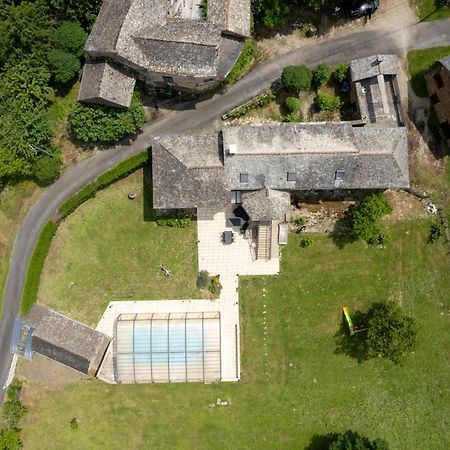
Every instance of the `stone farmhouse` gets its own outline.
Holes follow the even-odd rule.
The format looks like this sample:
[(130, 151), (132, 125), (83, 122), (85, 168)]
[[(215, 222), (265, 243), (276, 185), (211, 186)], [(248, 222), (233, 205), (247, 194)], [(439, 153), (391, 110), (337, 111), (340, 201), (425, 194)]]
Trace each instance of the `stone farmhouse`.
[(85, 65), (78, 100), (118, 107), (128, 107), (131, 101), (134, 87), (137, 79), (143, 80), (149, 87), (171, 86), (181, 91), (203, 92), (217, 86), (229, 73), (243, 48), (245, 38), (250, 35), (250, 0), (208, 0), (206, 18), (204, 19), (198, 2), (191, 0), (105, 0), (85, 47), (89, 59)]
[(435, 111), (443, 134), (449, 145), (450, 145), (450, 54), (444, 58), (440, 59), (436, 68), (426, 75), (427, 88), (429, 93), (431, 102)]

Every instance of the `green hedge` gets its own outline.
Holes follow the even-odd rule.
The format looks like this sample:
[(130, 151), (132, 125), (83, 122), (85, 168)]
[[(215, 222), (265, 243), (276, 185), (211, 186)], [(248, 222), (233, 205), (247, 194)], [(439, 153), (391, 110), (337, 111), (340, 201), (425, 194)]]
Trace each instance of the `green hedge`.
[(96, 192), (105, 188), (114, 182), (127, 176), (141, 167), (149, 160), (149, 151), (146, 150), (119, 163), (113, 168), (99, 176), (96, 180), (87, 185), (65, 202), (58, 210), (58, 214), (63, 218), (68, 216), (74, 211), (83, 203), (96, 195)]
[(28, 313), (35, 302), (36, 301), (41, 273), (44, 265), (45, 259), (49, 250), (52, 239), (55, 234), (58, 227), (54, 222), (49, 221), (42, 230), (29, 263), (26, 279), (22, 296), (21, 310), (21, 314), (24, 315)]

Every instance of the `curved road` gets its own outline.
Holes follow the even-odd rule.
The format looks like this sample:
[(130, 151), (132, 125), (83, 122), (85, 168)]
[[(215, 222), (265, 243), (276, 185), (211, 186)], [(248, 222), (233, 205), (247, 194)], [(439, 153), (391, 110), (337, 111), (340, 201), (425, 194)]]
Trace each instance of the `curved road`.
[[(394, 29), (385, 27), (364, 29), (334, 38), (323, 38), (257, 66), (246, 76), (224, 93), (198, 104), (191, 110), (173, 111), (163, 118), (147, 125), (134, 141), (124, 145), (113, 147), (77, 164), (46, 190), (26, 216), (18, 232), (12, 251), (4, 295), (3, 312), (0, 325), (0, 390), (6, 381), (12, 358), (9, 352), (10, 341), (14, 320), (18, 313), (28, 263), (41, 229), (54, 214), (62, 203), (88, 183), (120, 161), (146, 148), (150, 141), (150, 136), (168, 133), (181, 133), (210, 126), (219, 125), (220, 115), (250, 99), (269, 87), (280, 75), (283, 67), (294, 64), (305, 64), (313, 66), (320, 62), (333, 64), (379, 53), (396, 53), (404, 56), (407, 51), (416, 48), (424, 48), (443, 45), (450, 45), (450, 20), (414, 23)], [(4, 393), (2, 389), (0, 396), (0, 403)]]

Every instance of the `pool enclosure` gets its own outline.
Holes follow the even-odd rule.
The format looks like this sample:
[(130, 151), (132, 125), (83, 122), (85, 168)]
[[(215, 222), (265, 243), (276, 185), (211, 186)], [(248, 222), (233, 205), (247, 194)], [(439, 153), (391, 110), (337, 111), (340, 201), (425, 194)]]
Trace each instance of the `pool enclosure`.
[(215, 382), (221, 380), (220, 312), (201, 312), (199, 313), (177, 313), (163, 314), (159, 313), (145, 314), (122, 314), (118, 317), (115, 325), (114, 340), (115, 378), (118, 383), (153, 383), (176, 382)]

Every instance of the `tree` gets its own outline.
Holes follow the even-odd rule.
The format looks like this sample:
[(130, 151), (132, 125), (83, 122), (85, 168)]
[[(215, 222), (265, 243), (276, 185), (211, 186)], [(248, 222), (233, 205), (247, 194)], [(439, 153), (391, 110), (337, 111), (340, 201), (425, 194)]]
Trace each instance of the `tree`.
[(379, 221), (382, 217), (392, 212), (392, 207), (385, 196), (381, 193), (377, 194), (372, 194), (364, 198), (351, 212), (351, 222), (353, 233), (356, 239), (363, 239), (367, 241), (376, 240), (381, 232)]
[(336, 66), (332, 74), (333, 78), (339, 83), (342, 83), (348, 76), (349, 67), (348, 65), (343, 63)]
[(284, 87), (288, 90), (294, 93), (298, 93), (300, 91), (307, 91), (311, 88), (312, 72), (307, 66), (303, 65), (301, 66), (288, 66), (284, 68), (282, 73), (281, 80)]
[(312, 79), (313, 83), (317, 90), (319, 88), (330, 78), (331, 74), (331, 70), (329, 66), (326, 64), (322, 63), (317, 66), (313, 72)]
[(144, 110), (138, 94), (134, 93), (129, 109), (114, 108), (100, 105), (91, 105), (78, 102), (75, 105), (69, 116), (69, 122), (71, 133), (79, 140), (86, 143), (106, 143), (116, 141), (135, 132), (144, 125), (146, 119)]
[(33, 175), (36, 180), (37, 184), (41, 186), (47, 186), (51, 184), (56, 180), (59, 175), (60, 165), (60, 155), (55, 153), (53, 157), (45, 155), (39, 156), (33, 164)]
[(340, 101), (339, 97), (338, 97), (324, 93), (320, 93), (315, 97), (314, 101), (316, 105), (319, 109), (321, 111), (331, 111), (331, 112), (339, 110), (341, 104)]
[(385, 440), (379, 439), (372, 441), (356, 432), (349, 430), (344, 433), (342, 433), (331, 435), (331, 441), (328, 447), (328, 450), (389, 450), (389, 446)]
[(55, 81), (63, 84), (73, 79), (80, 69), (81, 65), (79, 59), (75, 55), (60, 49), (52, 49), (48, 55), (48, 59)]
[(299, 98), (295, 97), (287, 97), (285, 101), (285, 104), (287, 108), (291, 113), (295, 113), (299, 111), (301, 107), (301, 101)]
[(102, 0), (44, 0), (45, 4), (48, 6), (50, 11), (56, 18), (77, 21), (87, 30), (91, 29), (99, 12)]
[(390, 300), (389, 302), (379, 302), (372, 305), (367, 314), (367, 321), (368, 329), (367, 338), (368, 356), (374, 357), (378, 356), (382, 356), (391, 360), (395, 363), (400, 363), (406, 354), (414, 349), (417, 335), (417, 329), (414, 319), (403, 314), (399, 306)]
[(58, 48), (74, 55), (79, 58), (83, 55), (84, 48), (87, 38), (87, 33), (83, 29), (78, 22), (70, 21), (65, 21), (56, 31), (54, 35), (54, 40), (56, 48)]
[(10, 180), (19, 179), (23, 177), (31, 174), (31, 163), (24, 158), (17, 155), (9, 149), (0, 146), (0, 184), (3, 184)]

